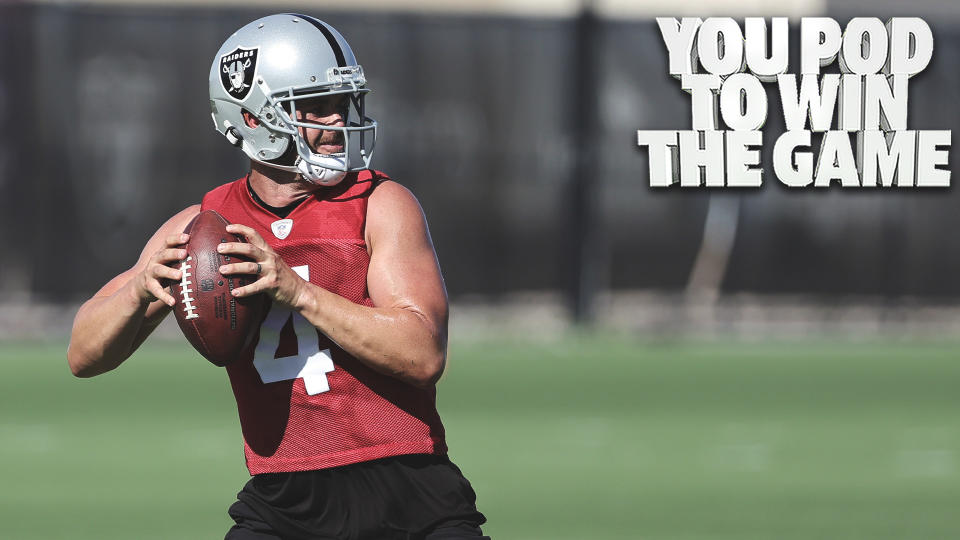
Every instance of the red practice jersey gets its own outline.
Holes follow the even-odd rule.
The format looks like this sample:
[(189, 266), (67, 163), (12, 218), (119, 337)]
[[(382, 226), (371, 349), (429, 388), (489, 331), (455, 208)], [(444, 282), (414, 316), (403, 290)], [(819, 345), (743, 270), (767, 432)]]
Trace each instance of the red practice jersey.
[[(445, 454), (444, 430), (435, 406), (435, 388), (421, 389), (372, 370), (343, 350), (299, 314), (274, 304), (259, 329), (259, 335), (227, 369), (237, 403), (244, 439), (246, 462), (251, 474), (322, 469), (403, 454)], [(231, 222), (243, 224), (255, 229), (291, 268), (306, 280), (359, 304), (373, 306), (365, 284), (369, 260), (364, 231), (368, 198), (377, 183), (387, 178), (380, 172), (364, 171), (348, 175), (341, 183), (308, 198), (283, 219), (260, 206), (249, 193), (245, 178), (215, 188), (202, 199), (202, 210), (214, 209)]]

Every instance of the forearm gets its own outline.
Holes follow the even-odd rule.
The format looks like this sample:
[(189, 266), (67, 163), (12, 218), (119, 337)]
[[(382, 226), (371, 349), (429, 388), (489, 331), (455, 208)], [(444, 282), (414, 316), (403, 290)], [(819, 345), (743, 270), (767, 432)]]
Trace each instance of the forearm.
[(159, 321), (151, 323), (146, 318), (150, 303), (138, 297), (132, 285), (129, 283), (108, 296), (95, 297), (86, 302), (80, 309), (75, 318), (67, 354), (68, 362), (74, 375), (81, 377), (90, 377), (104, 373), (115, 368), (128, 358)]
[(434, 384), (442, 373), (446, 359), (446, 319), (435, 325), (430, 317), (412, 307), (370, 307), (357, 304), (313, 284), (304, 283), (304, 288), (298, 296), (294, 309), (351, 355), (375, 370), (417, 386), (424, 387)]

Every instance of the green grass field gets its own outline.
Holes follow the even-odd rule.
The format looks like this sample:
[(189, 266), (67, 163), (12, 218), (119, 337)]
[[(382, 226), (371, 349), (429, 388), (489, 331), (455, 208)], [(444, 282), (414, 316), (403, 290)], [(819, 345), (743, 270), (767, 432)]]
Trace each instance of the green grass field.
[[(652, 344), (611, 337), (581, 337), (550, 344), (479, 342), (453, 344), (447, 373), (439, 388), (439, 407), (447, 427), (451, 456), (473, 483), (495, 539), (893, 539), (960, 539), (960, 345), (935, 343)], [(65, 364), (63, 344), (0, 344), (0, 537), (12, 539), (220, 539), (230, 524), (225, 511), (246, 479), (238, 424), (229, 386), (222, 370), (210, 366), (183, 343), (151, 343), (116, 372), (90, 380), (73, 379)]]

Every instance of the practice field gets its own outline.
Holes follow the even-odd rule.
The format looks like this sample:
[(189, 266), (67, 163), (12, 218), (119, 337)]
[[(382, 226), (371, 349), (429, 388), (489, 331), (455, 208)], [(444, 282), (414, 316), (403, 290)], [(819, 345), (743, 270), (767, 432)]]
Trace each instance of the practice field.
[[(551, 344), (479, 342), (453, 344), (447, 373), (439, 388), (439, 408), (447, 426), (452, 458), (472, 481), (489, 522), (485, 530), (496, 539), (803, 539), (960, 539), (960, 344), (918, 343), (831, 344), (827, 343), (744, 344), (634, 343), (623, 338), (585, 336)], [(238, 423), (225, 373), (196, 356), (185, 343), (152, 343), (116, 372), (90, 380), (73, 379), (65, 364), (63, 344), (0, 344), (0, 537), (12, 539), (220, 539), (230, 524), (225, 511), (246, 479)]]

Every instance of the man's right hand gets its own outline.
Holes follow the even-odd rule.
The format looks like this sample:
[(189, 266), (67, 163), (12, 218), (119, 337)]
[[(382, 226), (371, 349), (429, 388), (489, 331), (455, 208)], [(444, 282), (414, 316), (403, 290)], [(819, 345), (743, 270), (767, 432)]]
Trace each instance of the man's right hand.
[(137, 296), (144, 305), (159, 299), (167, 305), (172, 307), (175, 303), (174, 297), (170, 295), (164, 284), (164, 280), (180, 280), (182, 276), (181, 270), (173, 267), (187, 257), (187, 250), (182, 247), (189, 241), (189, 235), (185, 233), (180, 233), (167, 236), (163, 247), (154, 253), (143, 270), (136, 275), (132, 283), (136, 291)]

